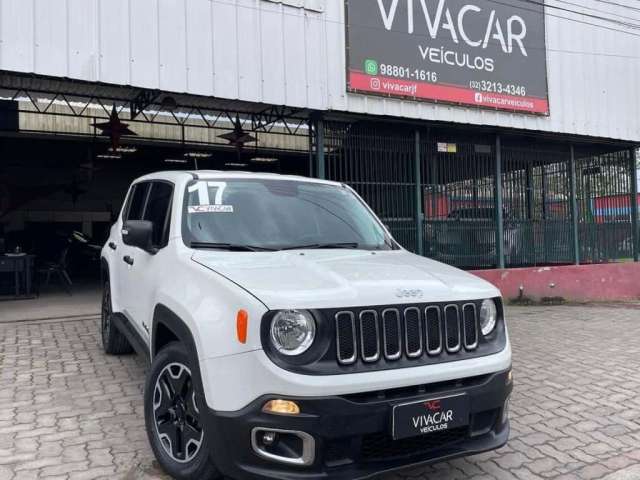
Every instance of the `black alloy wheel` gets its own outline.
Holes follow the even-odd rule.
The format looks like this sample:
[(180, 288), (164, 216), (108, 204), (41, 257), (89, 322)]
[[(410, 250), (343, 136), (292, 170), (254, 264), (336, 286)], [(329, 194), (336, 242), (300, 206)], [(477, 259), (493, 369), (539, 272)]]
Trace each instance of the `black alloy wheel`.
[(180, 480), (215, 480), (220, 478), (220, 474), (213, 462), (211, 432), (207, 433), (204, 415), (207, 407), (197, 366), (197, 357), (192, 358), (182, 343), (172, 342), (162, 347), (154, 357), (147, 373), (144, 396), (145, 425), (151, 446), (158, 461), (165, 471), (174, 478)]
[(158, 437), (167, 455), (173, 460), (179, 463), (189, 462), (197, 455), (202, 445), (203, 437), (203, 429), (200, 422), (200, 412), (196, 403), (196, 398), (191, 371), (188, 367), (178, 362), (174, 362), (165, 366), (157, 378), (154, 389), (153, 400), (154, 421)]

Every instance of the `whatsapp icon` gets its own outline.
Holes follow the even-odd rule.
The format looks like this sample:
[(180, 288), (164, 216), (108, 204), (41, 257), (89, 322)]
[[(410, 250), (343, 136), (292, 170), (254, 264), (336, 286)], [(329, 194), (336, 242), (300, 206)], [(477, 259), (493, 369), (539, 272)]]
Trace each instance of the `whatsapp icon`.
[(371, 75), (377, 75), (378, 73), (378, 63), (376, 60), (370, 59), (366, 59), (364, 63), (364, 69), (366, 74)]

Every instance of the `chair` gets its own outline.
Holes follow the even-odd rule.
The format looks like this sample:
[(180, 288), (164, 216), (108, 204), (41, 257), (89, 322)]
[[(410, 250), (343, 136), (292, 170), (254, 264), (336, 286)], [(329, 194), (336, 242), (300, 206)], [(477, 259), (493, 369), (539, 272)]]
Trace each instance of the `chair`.
[(54, 274), (58, 277), (63, 287), (69, 295), (72, 295), (71, 288), (73, 284), (69, 275), (66, 269), (67, 267), (67, 257), (69, 249), (69, 245), (67, 245), (62, 250), (58, 261), (46, 262), (42, 267), (37, 270), (40, 275), (46, 275), (44, 285), (48, 287), (52, 276)]

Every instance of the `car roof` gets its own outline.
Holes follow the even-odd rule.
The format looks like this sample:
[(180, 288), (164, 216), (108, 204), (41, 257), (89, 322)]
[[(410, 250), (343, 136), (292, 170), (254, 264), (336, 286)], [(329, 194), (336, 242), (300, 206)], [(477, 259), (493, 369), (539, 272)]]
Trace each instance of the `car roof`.
[(276, 180), (285, 180), (302, 182), (317, 183), (335, 185), (341, 185), (337, 182), (296, 175), (286, 175), (274, 173), (251, 172), (243, 171), (202, 170), (189, 171), (185, 170), (183, 171), (161, 171), (148, 174), (136, 179), (135, 182), (155, 180), (167, 180), (175, 182), (194, 179), (210, 180), (221, 179), (253, 179)]

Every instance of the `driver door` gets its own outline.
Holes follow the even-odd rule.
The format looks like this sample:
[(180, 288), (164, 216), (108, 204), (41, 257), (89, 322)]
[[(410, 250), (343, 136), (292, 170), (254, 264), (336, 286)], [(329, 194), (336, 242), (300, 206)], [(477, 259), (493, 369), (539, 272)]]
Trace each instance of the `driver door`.
[[(132, 278), (131, 271), (133, 266), (128, 263), (134, 248), (125, 244), (122, 237), (122, 230), (117, 232), (117, 241), (112, 248), (115, 250), (115, 259), (114, 266), (117, 272), (116, 279), (117, 283), (112, 280), (112, 286), (115, 290), (117, 305), (118, 310), (123, 313), (136, 328), (135, 317), (133, 310), (134, 306), (132, 303), (133, 299), (130, 293), (132, 286), (131, 282)], [(143, 215), (145, 206), (150, 188), (150, 182), (142, 182), (134, 184), (131, 188), (130, 197), (122, 217), (122, 222), (121, 229), (124, 229), (125, 222), (129, 220), (141, 220)]]
[(128, 313), (144, 339), (149, 340), (151, 332), (153, 312), (155, 305), (157, 282), (170, 278), (170, 272), (166, 272), (167, 260), (168, 253), (166, 249), (169, 237), (170, 217), (173, 193), (173, 184), (166, 181), (151, 181), (149, 190), (142, 215), (140, 219), (150, 221), (153, 225), (152, 243), (155, 253), (151, 253), (136, 247), (127, 247), (130, 265), (128, 267), (126, 300)]

